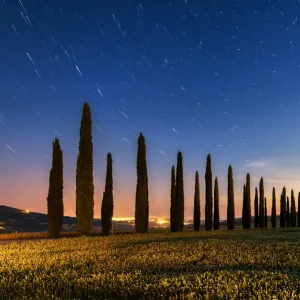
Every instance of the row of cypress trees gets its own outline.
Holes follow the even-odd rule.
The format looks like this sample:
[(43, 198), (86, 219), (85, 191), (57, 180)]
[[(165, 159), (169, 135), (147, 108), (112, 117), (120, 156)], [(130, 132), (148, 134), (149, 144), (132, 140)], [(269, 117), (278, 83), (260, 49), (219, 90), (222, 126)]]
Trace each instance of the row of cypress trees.
[[(89, 104), (85, 102), (83, 106), (80, 130), (80, 136), (76, 169), (76, 220), (77, 230), (81, 233), (87, 235), (91, 233), (93, 228), (94, 206), (93, 159), (92, 125), (91, 110)], [(63, 153), (61, 149), (59, 140), (56, 138), (53, 143), (52, 165), (49, 178), (49, 187), (47, 200), (48, 214), (48, 231), (49, 237), (58, 237), (62, 226), (64, 210), (63, 201)], [(145, 138), (141, 133), (138, 139), (138, 145), (136, 167), (137, 177), (135, 207), (135, 228), (137, 233), (144, 233), (148, 231), (149, 213), (148, 178), (147, 172), (146, 151)], [(172, 232), (183, 231), (184, 225), (184, 193), (183, 170), (183, 157), (182, 152), (178, 151), (177, 158), (176, 175), (174, 164), (171, 171), (171, 196), (170, 219), (170, 228)], [(219, 196), (218, 177), (214, 181), (214, 191), (213, 185), (211, 159), (210, 153), (207, 158), (205, 177), (205, 230), (219, 230)], [(103, 235), (108, 235), (112, 228), (112, 221), (114, 205), (113, 198), (113, 178), (112, 155), (108, 152), (107, 159), (106, 179), (101, 208), (101, 219)], [(264, 195), (264, 185), (262, 177), (259, 184), (259, 199), (257, 187), (255, 191), (254, 206), (254, 226), (262, 228), (267, 227), (267, 201)], [(281, 195), (280, 208), (280, 227), (291, 226), (296, 226), (296, 210), (295, 199), (293, 189), (291, 195), (291, 212), (290, 210), (289, 199), (286, 195), (286, 188), (284, 187)], [(232, 165), (228, 167), (227, 208), (227, 228), (233, 231), (235, 224), (234, 183)], [(251, 228), (251, 210), (250, 173), (246, 177), (246, 183), (243, 188), (242, 226), (246, 229)], [(194, 230), (199, 232), (201, 215), (200, 208), (200, 192), (199, 175), (198, 170), (195, 174), (194, 210)], [(275, 188), (273, 188), (271, 221), (272, 227), (276, 228), (276, 205)], [(300, 212), (298, 208), (298, 226), (300, 226)], [(300, 207), (300, 192), (298, 198), (298, 207)]]

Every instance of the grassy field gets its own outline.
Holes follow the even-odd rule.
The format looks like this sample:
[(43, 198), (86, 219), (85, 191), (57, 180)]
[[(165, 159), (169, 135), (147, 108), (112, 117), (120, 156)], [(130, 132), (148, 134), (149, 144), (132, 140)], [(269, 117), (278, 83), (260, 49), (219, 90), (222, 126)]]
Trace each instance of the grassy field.
[(141, 235), (136, 234), (126, 235), (64, 238), (55, 240), (31, 241), (0, 246), (0, 299), (7, 299), (157, 299), (300, 299), (300, 228), (279, 229), (247, 230), (237, 229), (231, 232), (225, 229), (215, 232), (152, 233)]

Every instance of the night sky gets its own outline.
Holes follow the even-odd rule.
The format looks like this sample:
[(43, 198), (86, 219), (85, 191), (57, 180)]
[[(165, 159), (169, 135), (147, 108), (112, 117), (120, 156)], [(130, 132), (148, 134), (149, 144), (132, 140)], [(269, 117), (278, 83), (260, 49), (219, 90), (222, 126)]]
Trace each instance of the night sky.
[(300, 19), (300, 2), (295, 0), (244, 0), (206, 0), (146, 0), (90, 0), (86, 1), (56, 0), (0, 0), (0, 204), (46, 213), (47, 209), (46, 197), (48, 192), (49, 171), (51, 167), (52, 143), (55, 137), (60, 139), (64, 155), (64, 195), (65, 215), (75, 216), (75, 176), (81, 114), (84, 100), (91, 104), (93, 123), (95, 203), (95, 217), (99, 217), (105, 178), (106, 154), (110, 151), (113, 157), (115, 217), (134, 217), (137, 136), (142, 131), (146, 139), (149, 186), (150, 217), (169, 217), (171, 166), (176, 163), (177, 150), (183, 151), (185, 198), (185, 218), (192, 218), (193, 210), (194, 174), (197, 169), (200, 175), (201, 218), (204, 218), (204, 180), (206, 155), (211, 152), (213, 177), (218, 176), (220, 191), (220, 218), (226, 218), (228, 165), (233, 164), (236, 216), (241, 216), (241, 198), (247, 171), (251, 174), (251, 194), (253, 211), (254, 187), (258, 186), (260, 177), (264, 177), (269, 214), (271, 205), (271, 188), (275, 186), (279, 213), (279, 198), (283, 185), (297, 193), (300, 189)]

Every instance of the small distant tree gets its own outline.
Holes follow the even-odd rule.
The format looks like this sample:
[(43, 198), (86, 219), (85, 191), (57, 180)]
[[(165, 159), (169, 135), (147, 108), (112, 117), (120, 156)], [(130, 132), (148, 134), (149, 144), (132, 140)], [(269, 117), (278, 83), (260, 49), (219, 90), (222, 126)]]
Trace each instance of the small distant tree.
[(235, 221), (235, 217), (234, 198), (234, 188), (233, 175), (232, 166), (230, 165), (228, 169), (228, 197), (227, 216), (227, 227), (229, 230), (233, 230), (234, 229)]
[(265, 196), (264, 203), (264, 208), (265, 208), (264, 213), (265, 221), (264, 219), (265, 227), (266, 229), (267, 227), (267, 200)]
[(290, 227), (290, 210), (289, 197), (287, 197), (287, 206), (286, 215), (286, 219), (287, 227)]
[(246, 180), (245, 194), (246, 202), (245, 207), (246, 211), (245, 215), (246, 219), (246, 224), (245, 224), (247, 229), (250, 229), (251, 227), (251, 193), (250, 188), (251, 190), (250, 183), (250, 175), (251, 174), (247, 173)]
[(255, 197), (254, 201), (255, 211), (255, 228), (258, 228), (259, 222), (259, 212), (258, 197), (258, 190), (256, 186), (255, 191)]
[(170, 228), (172, 232), (175, 232), (176, 230), (176, 183), (175, 168), (173, 164), (171, 172), (171, 199), (170, 218)]
[(200, 193), (199, 176), (198, 171), (196, 171), (195, 178), (195, 184), (194, 201), (194, 229), (195, 231), (199, 231), (200, 229)]
[(242, 214), (242, 223), (243, 229), (244, 229), (248, 228), (245, 226), (247, 226), (246, 223), (246, 186), (244, 183), (243, 188), (243, 199)]
[(259, 190), (260, 188), (259, 203), (259, 226), (260, 228), (264, 228), (264, 188), (263, 177), (261, 177), (260, 181)]
[(282, 194), (281, 193), (280, 210), (280, 227), (285, 227), (286, 221), (286, 189), (287, 188), (283, 187)]
[(211, 158), (210, 154), (208, 154), (207, 159), (206, 169), (205, 178), (205, 183), (206, 187), (205, 192), (205, 230), (209, 232), (212, 228), (212, 211), (213, 207), (212, 190), (212, 175)]
[(298, 194), (298, 227), (300, 227), (300, 191)]
[(219, 178), (215, 177), (214, 194), (214, 230), (218, 230), (219, 228), (219, 192), (218, 183), (218, 179)]
[(113, 210), (114, 206), (113, 199), (113, 185), (112, 164), (112, 158), (111, 153), (107, 153), (107, 162), (106, 179), (105, 190), (103, 194), (103, 197), (101, 209), (101, 219), (102, 231), (105, 236), (108, 236), (110, 231), (111, 231), (112, 226)]
[(295, 201), (294, 192), (292, 189), (291, 194), (291, 227), (295, 227), (296, 225), (296, 208)]
[(271, 220), (272, 228), (276, 228), (276, 218), (277, 220), (276, 211), (276, 202), (275, 187), (273, 187), (272, 198), (272, 211)]
[(178, 151), (177, 158), (176, 180), (176, 230), (179, 231), (183, 231), (184, 225), (184, 192), (183, 171), (183, 159), (182, 152)]
[(49, 187), (47, 200), (48, 216), (48, 237), (53, 238), (59, 237), (62, 226), (64, 210), (63, 201), (63, 154), (61, 149), (59, 140), (56, 138), (53, 143), (52, 166), (50, 171), (49, 182)]

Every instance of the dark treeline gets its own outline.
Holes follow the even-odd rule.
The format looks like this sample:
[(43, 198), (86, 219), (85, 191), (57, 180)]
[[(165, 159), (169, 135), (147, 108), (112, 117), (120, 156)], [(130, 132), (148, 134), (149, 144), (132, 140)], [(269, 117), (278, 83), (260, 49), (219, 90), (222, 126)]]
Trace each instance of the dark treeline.
[[(92, 131), (92, 116), (89, 104), (85, 102), (82, 110), (76, 171), (76, 221), (77, 229), (81, 234), (88, 235), (93, 231), (94, 206), (93, 152)], [(59, 237), (64, 213), (63, 196), (63, 153), (60, 145), (60, 141), (56, 138), (53, 143), (52, 164), (49, 177), (49, 186), (47, 199), (48, 217), (48, 237)], [(148, 232), (149, 216), (149, 201), (146, 144), (144, 136), (140, 133), (137, 143), (136, 175), (135, 220), (135, 232), (144, 233)], [(172, 232), (179, 232), (184, 230), (184, 209), (185, 205), (183, 171), (183, 152), (177, 151), (177, 166), (172, 165), (171, 174), (170, 211), (170, 228)], [(216, 176), (213, 184), (211, 155), (209, 153), (206, 160), (205, 183), (205, 231), (218, 230), (220, 226), (219, 205), (219, 187), (218, 180)], [(105, 189), (103, 195), (101, 207), (101, 220), (103, 235), (109, 235), (112, 230), (112, 222), (114, 206), (113, 195), (113, 161), (111, 153), (107, 153), (107, 159)], [(284, 186), (280, 198), (280, 227), (300, 227), (300, 191), (298, 195), (298, 213), (296, 209), (296, 198), (292, 189), (290, 200), (286, 193), (286, 189)], [(267, 228), (268, 219), (267, 214), (267, 200), (264, 193), (264, 181), (261, 177), (259, 184), (259, 196), (257, 187), (255, 187), (254, 206), (254, 228)], [(235, 226), (235, 211), (234, 188), (233, 170), (230, 164), (228, 169), (227, 202), (227, 228), (232, 231)], [(244, 229), (251, 229), (251, 198), (250, 173), (246, 177), (246, 182), (243, 186), (242, 225)], [(199, 232), (201, 219), (199, 174), (196, 170), (195, 177), (194, 206), (194, 230)], [(272, 196), (271, 227), (276, 229), (276, 199), (275, 188), (273, 187)]]

